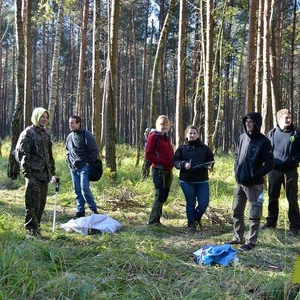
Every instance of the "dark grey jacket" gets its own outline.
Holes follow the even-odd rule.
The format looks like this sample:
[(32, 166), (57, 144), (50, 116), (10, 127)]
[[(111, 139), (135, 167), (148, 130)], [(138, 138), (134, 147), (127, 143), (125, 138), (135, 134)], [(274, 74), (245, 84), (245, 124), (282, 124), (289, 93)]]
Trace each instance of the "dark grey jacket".
[(268, 132), (267, 136), (270, 140), (273, 148), (274, 162), (274, 169), (284, 171), (297, 168), (299, 166), (300, 158), (300, 132), (295, 128), (292, 123), (287, 129), (281, 130), (279, 126), (277, 126)]
[(235, 176), (237, 183), (247, 186), (264, 183), (264, 176), (272, 170), (274, 162), (271, 143), (269, 139), (264, 135), (260, 133), (260, 129), (262, 124), (262, 116), (258, 113), (254, 112), (249, 114), (243, 118), (243, 124), (246, 131), (246, 127), (245, 123), (248, 118), (253, 119), (255, 127), (255, 132), (251, 134), (247, 132), (243, 133), (239, 138), (236, 149), (235, 154), (235, 167), (234, 165)]
[(84, 129), (81, 128), (77, 131), (72, 132), (67, 136), (66, 143), (66, 160), (70, 168), (75, 170), (80, 169), (87, 164), (92, 165), (99, 156), (99, 148), (92, 133)]

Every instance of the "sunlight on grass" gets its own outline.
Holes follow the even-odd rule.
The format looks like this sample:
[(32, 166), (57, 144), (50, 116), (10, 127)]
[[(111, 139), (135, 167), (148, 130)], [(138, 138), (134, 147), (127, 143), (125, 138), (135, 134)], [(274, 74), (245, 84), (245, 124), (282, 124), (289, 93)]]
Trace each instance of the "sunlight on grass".
[[(100, 181), (90, 184), (100, 211), (116, 219), (123, 225), (117, 234), (98, 234), (85, 236), (77, 233), (66, 233), (59, 225), (71, 219), (75, 212), (75, 201), (69, 169), (65, 161), (65, 149), (62, 143), (54, 143), (57, 174), (61, 180), (60, 192), (56, 194), (54, 185), (49, 184), (49, 193), (42, 226), (43, 239), (26, 239), (23, 226), (24, 218), (24, 181), (22, 177), (15, 182), (6, 178), (7, 158), (10, 150), (9, 141), (5, 141), (2, 149), (3, 155), (0, 159), (0, 299), (227, 299), (299, 299), (299, 287), (290, 282), (294, 259), (299, 252), (300, 243), (298, 238), (292, 238), (287, 235), (288, 223), (287, 213), (288, 205), (283, 192), (280, 201), (280, 217), (277, 229), (260, 231), (257, 248), (250, 253), (237, 253), (238, 263), (228, 267), (195, 265), (193, 252), (208, 244), (220, 244), (232, 238), (232, 216), (231, 208), (235, 186), (232, 155), (217, 155), (214, 169), (210, 174), (210, 205), (203, 219), (203, 230), (193, 234), (187, 232), (186, 227), (185, 200), (178, 181), (178, 171), (174, 169), (174, 177), (169, 198), (164, 207), (161, 227), (152, 227), (147, 225), (148, 216), (154, 199), (154, 190), (151, 177), (141, 180), (141, 166), (135, 166), (136, 151), (124, 144), (117, 147), (118, 174), (117, 182), (111, 182), (109, 170), (105, 168), (105, 160), (103, 177)], [(56, 231), (52, 232), (53, 211), (56, 195), (58, 200)], [(264, 218), (268, 209), (264, 204)]]

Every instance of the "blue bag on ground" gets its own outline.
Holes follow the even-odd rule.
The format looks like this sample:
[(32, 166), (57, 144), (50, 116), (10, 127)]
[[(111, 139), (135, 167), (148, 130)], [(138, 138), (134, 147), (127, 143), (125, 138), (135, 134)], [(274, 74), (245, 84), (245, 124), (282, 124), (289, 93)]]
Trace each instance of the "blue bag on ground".
[(204, 246), (200, 249), (193, 253), (196, 257), (196, 263), (198, 264), (209, 265), (219, 264), (223, 266), (228, 266), (231, 262), (235, 262), (237, 261), (236, 254), (236, 250), (229, 244), (225, 244), (223, 245), (216, 245), (214, 246), (210, 245), (206, 245)]

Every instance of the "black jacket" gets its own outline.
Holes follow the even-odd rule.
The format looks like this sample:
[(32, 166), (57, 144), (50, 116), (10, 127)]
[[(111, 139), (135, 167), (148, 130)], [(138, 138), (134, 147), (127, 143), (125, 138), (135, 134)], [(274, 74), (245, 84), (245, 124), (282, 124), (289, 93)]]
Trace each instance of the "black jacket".
[[(264, 176), (272, 170), (274, 161), (271, 143), (269, 139), (260, 132), (262, 122), (262, 118), (260, 114), (253, 111), (243, 118), (243, 124), (246, 132), (242, 134), (239, 138), (236, 149), (235, 154), (235, 164), (234, 166), (235, 176), (237, 183), (247, 186), (264, 183)], [(245, 123), (248, 118), (252, 119), (254, 121), (255, 129), (255, 133), (249, 134), (246, 130), (246, 125)]]
[(267, 136), (270, 140), (273, 148), (274, 162), (274, 169), (282, 171), (293, 169), (298, 167), (300, 160), (300, 132), (295, 128), (292, 123), (287, 129), (283, 130), (278, 126), (277, 126), (268, 132)]
[[(207, 166), (199, 167), (201, 164), (213, 161), (214, 160), (214, 156), (210, 148), (198, 139), (190, 142), (186, 141), (176, 149), (173, 161), (175, 168), (180, 170), (179, 179), (184, 181), (191, 182), (197, 182), (204, 181), (208, 180), (208, 170)], [(185, 163), (190, 162), (192, 166), (190, 170), (185, 169)]]
[(95, 162), (99, 155), (99, 149), (94, 137), (91, 132), (80, 128), (78, 131), (71, 132), (67, 137), (66, 142), (66, 160), (68, 164), (71, 169), (80, 169), (88, 163), (91, 165)]

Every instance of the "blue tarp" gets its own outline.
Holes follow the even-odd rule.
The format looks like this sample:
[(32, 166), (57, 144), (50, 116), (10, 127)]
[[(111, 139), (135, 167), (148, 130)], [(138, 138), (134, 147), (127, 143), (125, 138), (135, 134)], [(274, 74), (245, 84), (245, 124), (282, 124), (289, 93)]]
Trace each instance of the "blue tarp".
[(236, 254), (236, 250), (229, 244), (226, 244), (222, 245), (206, 245), (204, 246), (200, 249), (193, 253), (196, 257), (196, 263), (199, 264), (208, 265), (219, 264), (223, 266), (228, 266), (231, 262), (235, 262), (237, 261)]

